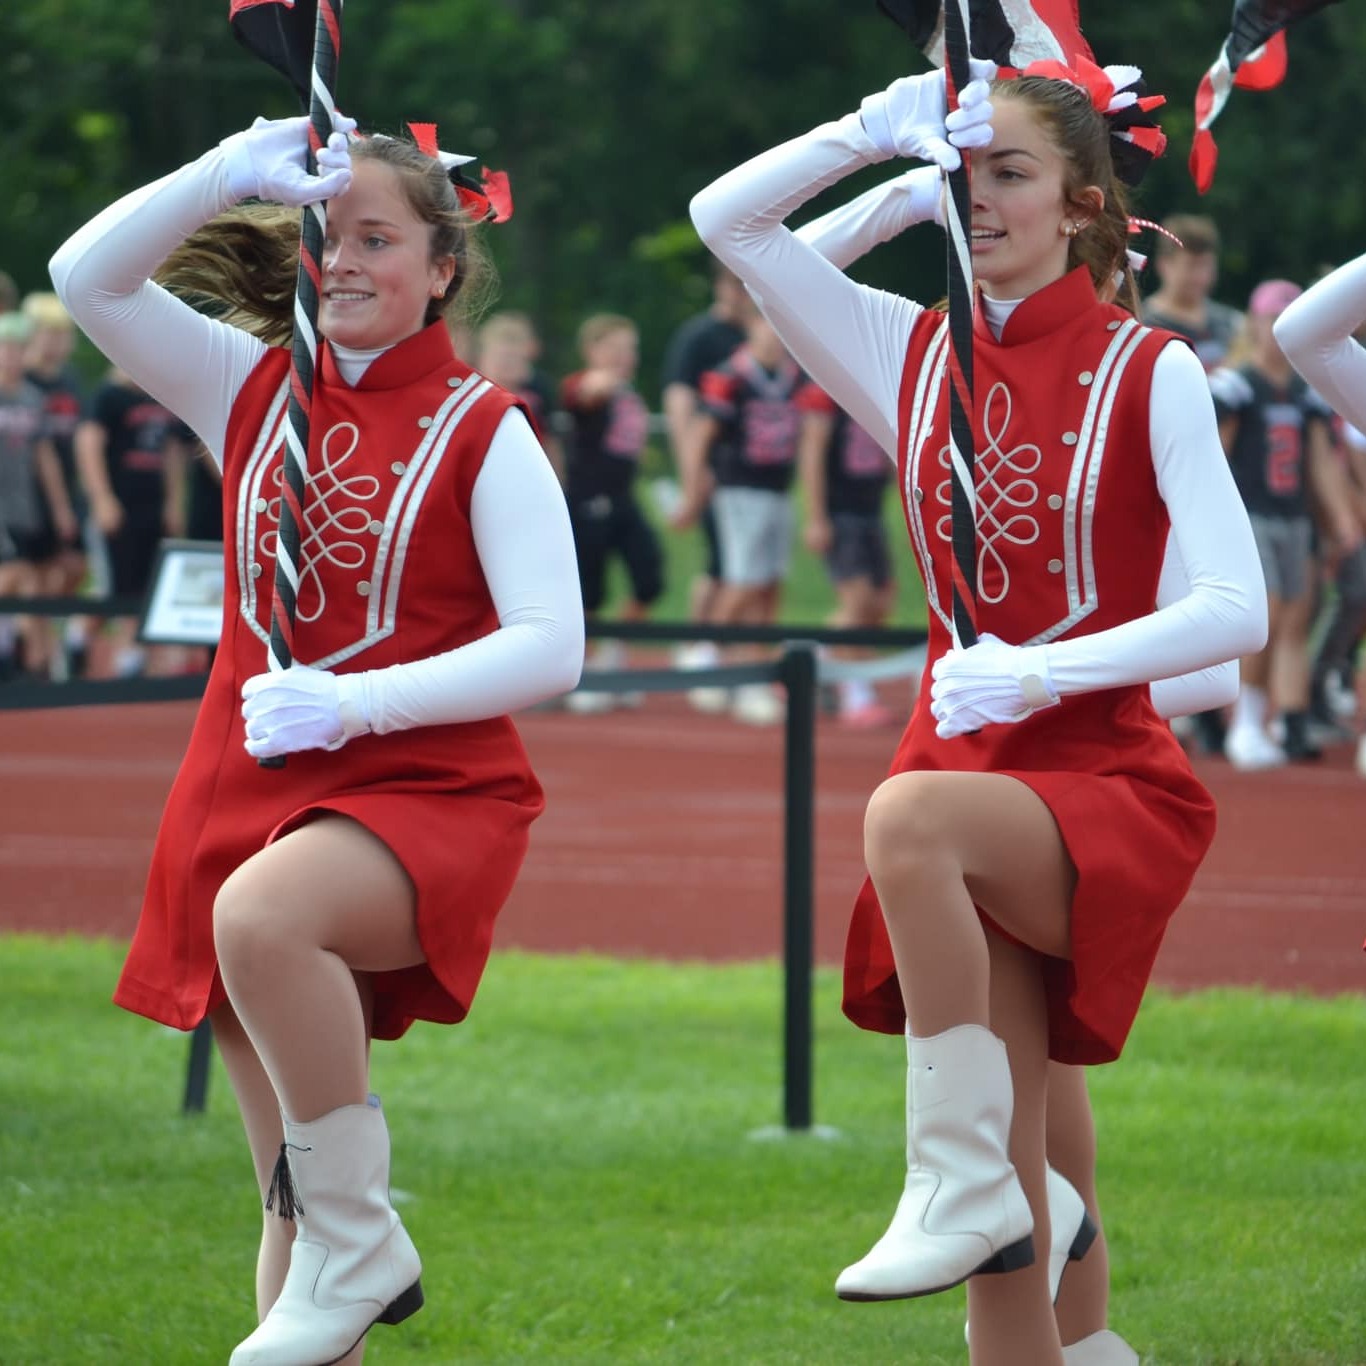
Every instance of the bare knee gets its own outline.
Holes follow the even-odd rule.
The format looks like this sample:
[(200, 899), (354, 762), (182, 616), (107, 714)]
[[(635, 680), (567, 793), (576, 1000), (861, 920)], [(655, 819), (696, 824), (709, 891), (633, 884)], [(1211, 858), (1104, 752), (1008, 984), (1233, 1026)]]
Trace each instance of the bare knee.
[(253, 976), (277, 958), (285, 940), (282, 930), (288, 918), (281, 914), (278, 898), (272, 898), (252, 875), (249, 865), (244, 865), (226, 878), (215, 899), (213, 913), (214, 944), (219, 963), (226, 979)]
[(867, 807), (864, 825), (865, 860), (874, 880), (912, 875), (953, 858), (934, 796), (934, 774), (902, 773), (887, 779), (875, 791)]

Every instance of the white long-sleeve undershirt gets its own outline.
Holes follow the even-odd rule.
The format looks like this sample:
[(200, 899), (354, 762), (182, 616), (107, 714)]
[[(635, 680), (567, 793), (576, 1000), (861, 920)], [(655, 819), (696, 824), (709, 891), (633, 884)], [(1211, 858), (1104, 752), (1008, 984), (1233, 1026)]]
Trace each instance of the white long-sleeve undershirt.
[[(863, 166), (883, 160), (854, 113), (764, 153), (716, 181), (692, 200), (692, 218), (705, 243), (743, 280), (800, 364), (890, 455), (896, 453), (898, 397), (909, 337), (922, 305), (857, 283), (784, 224), (787, 217), (815, 194)], [(1266, 642), (1266, 600), (1260, 564), (1251, 530), (1222, 450), (1204, 371), (1189, 347), (1173, 344), (1162, 350), (1154, 366), (1150, 402), (1150, 444), (1158, 490), (1168, 510), (1174, 542), (1190, 586), (1188, 592), (1152, 612), (1116, 627), (1042, 646), (1054, 684), (1061, 695), (1176, 678), (1255, 652)]]
[(1333, 271), (1295, 300), (1274, 323), (1274, 335), (1295, 368), (1337, 413), (1359, 428), (1366, 427), (1366, 349), (1351, 335), (1366, 322), (1366, 254)]
[[(425, 725), (474, 721), (507, 713), (571, 689), (578, 680), (584, 649), (584, 625), (572, 533), (562, 491), (524, 415), (512, 409), (497, 427), (472, 491), (471, 526), (475, 548), (500, 624), (495, 632), (440, 655), (366, 672), (363, 681), (372, 729), (379, 733)], [(237, 394), (267, 349), (260, 340), (230, 325), (205, 317), (150, 280), (151, 273), (184, 238), (233, 204), (221, 152), (215, 148), (192, 164), (118, 201), (73, 235), (54, 255), (50, 270), (56, 290), (75, 320), (103, 353), (196, 431), (221, 467), (228, 421)], [(339, 370), (352, 385), (378, 353), (337, 350)]]
[[(846, 269), (876, 246), (889, 241), (916, 224), (940, 218), (942, 177), (936, 167), (926, 166), (899, 175), (797, 229), (796, 235), (841, 269)], [(1238, 660), (1229, 660), (1179, 677), (1155, 680), (1150, 687), (1151, 700), (1160, 717), (1171, 718), (1228, 705), (1235, 700), (1239, 690)], [(1169, 536), (1157, 590), (1156, 605), (1162, 607), (1186, 597), (1191, 587), (1177, 548)], [(992, 333), (999, 339), (1009, 318), (1021, 300), (998, 300), (982, 295), (981, 304)]]

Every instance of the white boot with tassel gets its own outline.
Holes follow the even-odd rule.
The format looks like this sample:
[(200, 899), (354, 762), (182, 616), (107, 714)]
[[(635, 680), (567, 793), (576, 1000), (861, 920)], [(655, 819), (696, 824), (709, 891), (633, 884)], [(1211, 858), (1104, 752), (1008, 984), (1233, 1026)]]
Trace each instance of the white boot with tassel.
[(375, 1323), (397, 1324), (423, 1306), (419, 1257), (389, 1198), (390, 1140), (377, 1096), (366, 1104), (342, 1107), (308, 1123), (284, 1122), (285, 1141), (265, 1205), (296, 1221), (297, 1232), (282, 1293), (256, 1330), (232, 1354), (229, 1366), (326, 1366), (343, 1358)]
[(963, 1024), (926, 1039), (908, 1036), (907, 1139), (908, 1170), (903, 1193), (889, 1229), (864, 1258), (842, 1272), (836, 1283), (837, 1294), (848, 1301), (871, 1301), (916, 1297), (948, 1289), (973, 1275), (1017, 1270), (1034, 1262), (1032, 1214), (1007, 1151), (1014, 1095), (1004, 1043), (983, 1026)]

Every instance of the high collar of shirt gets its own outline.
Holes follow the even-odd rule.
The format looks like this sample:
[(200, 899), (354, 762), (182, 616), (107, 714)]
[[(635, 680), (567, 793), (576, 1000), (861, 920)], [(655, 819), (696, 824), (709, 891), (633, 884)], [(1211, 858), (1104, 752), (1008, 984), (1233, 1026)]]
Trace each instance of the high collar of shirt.
[(361, 350), (335, 345), (325, 339), (322, 346), (320, 377), (323, 383), (365, 390), (390, 390), (403, 387), (420, 376), (450, 365), (456, 358), (449, 332), (441, 319), (391, 346), (374, 350)]
[[(1080, 266), (1019, 301), (989, 300), (981, 296), (981, 306), (975, 311), (974, 328), (980, 338), (1006, 346), (1026, 344), (1054, 332), (1095, 305), (1097, 301), (1089, 270), (1084, 266)], [(993, 325), (999, 322), (999, 337)]]

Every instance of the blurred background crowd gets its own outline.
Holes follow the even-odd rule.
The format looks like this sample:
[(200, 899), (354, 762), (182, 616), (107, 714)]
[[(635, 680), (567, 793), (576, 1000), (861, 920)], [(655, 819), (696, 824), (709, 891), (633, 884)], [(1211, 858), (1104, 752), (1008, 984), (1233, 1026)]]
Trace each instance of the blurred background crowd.
[[(867, 436), (800, 372), (731, 275), (707, 265), (683, 213), (690, 192), (761, 145), (857, 105), (857, 96), (920, 62), (872, 17), (840, 24), (822, 53), (797, 38), (829, 20), (804, 0), (742, 13), (641, 4), (624, 27), (593, 11), (553, 16), (534, 5), (474, 6), (452, 1), (397, 15), (358, 8), (343, 68), (343, 103), (375, 116), (446, 118), (441, 142), (509, 168), (519, 211), (491, 245), (504, 277), (503, 305), (457, 329), (461, 358), (522, 399), (566, 492), (589, 617), (745, 626), (787, 621), (866, 627), (921, 624), (924, 614), (889, 464)], [(0, 408), (0, 597), (81, 596), (89, 609), (59, 617), (0, 615), (0, 680), (130, 676), (202, 670), (207, 650), (139, 644), (136, 617), (100, 615), (101, 599), (144, 596), (164, 537), (212, 541), (223, 535), (216, 471), (191, 431), (92, 351), (50, 292), (43, 263), (64, 235), (116, 195), (186, 160), (258, 112), (281, 114), (285, 95), (230, 43), (223, 20), (134, 2), (97, 51), (68, 56), (58, 15), (6, 9), (0, 31), (10, 83), (0, 86), (0, 108), (33, 95), (35, 70), (47, 71), (46, 100), (7, 112), (23, 121), (15, 190), (0, 213)], [(1333, 54), (1366, 26), (1355, 11), (1333, 12), (1305, 32), (1274, 110), (1248, 101), (1220, 125), (1225, 160), (1203, 213), (1170, 212), (1146, 246), (1144, 318), (1188, 337), (1208, 371), (1223, 441), (1261, 547), (1273, 615), (1268, 649), (1244, 662), (1236, 706), (1177, 723), (1187, 745), (1251, 770), (1316, 760), (1327, 746), (1355, 746), (1366, 775), (1366, 678), (1357, 666), (1366, 622), (1366, 439), (1303, 386), (1278, 349), (1270, 327), (1304, 284), (1366, 241), (1366, 225), (1314, 183), (1303, 154), (1350, 73)], [(1159, 0), (1144, 43), (1131, 15), (1088, 14), (1088, 34), (1102, 60), (1149, 60), (1149, 88), (1169, 90), (1173, 143), (1191, 123), (1181, 103), (1220, 40), (1224, 16), (1181, 0)], [(920, 227), (860, 276), (927, 300), (942, 280), (942, 253)], [(850, 677), (826, 701), (848, 726), (904, 725), (911, 697)], [(759, 725), (782, 720), (781, 693), (756, 684), (731, 691), (699, 686), (692, 704)], [(641, 699), (592, 689), (592, 670), (630, 662), (620, 642), (601, 639), (571, 708), (598, 711)], [(1189, 207), (1194, 195), (1176, 150), (1152, 177), (1144, 203)], [(675, 652), (682, 668), (753, 658), (756, 649), (698, 642)], [(419, 56), (437, 50), (472, 54), (455, 94), (443, 89)], [(165, 72), (166, 89), (147, 105), (147, 65)], [(97, 28), (105, 0), (77, 0)]]

